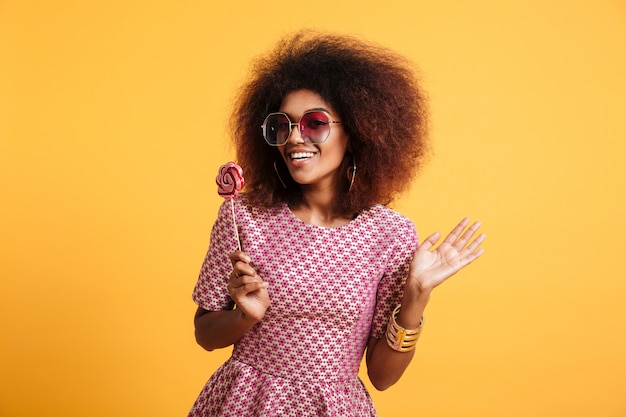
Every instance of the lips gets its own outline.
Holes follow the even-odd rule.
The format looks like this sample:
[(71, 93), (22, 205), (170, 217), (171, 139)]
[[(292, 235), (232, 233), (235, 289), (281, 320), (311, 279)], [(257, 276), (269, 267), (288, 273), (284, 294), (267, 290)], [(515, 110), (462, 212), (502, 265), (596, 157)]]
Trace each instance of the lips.
[(310, 158), (311, 158), (316, 154), (313, 152), (294, 152), (289, 154), (289, 157), (293, 160), (302, 160)]

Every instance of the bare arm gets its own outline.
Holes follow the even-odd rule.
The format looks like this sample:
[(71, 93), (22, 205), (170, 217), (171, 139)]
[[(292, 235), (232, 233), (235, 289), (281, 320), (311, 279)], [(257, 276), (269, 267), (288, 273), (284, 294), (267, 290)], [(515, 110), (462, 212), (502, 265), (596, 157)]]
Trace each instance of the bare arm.
[[(379, 339), (370, 336), (368, 344), (366, 356), (366, 361), (369, 378), (375, 388), (382, 391), (390, 387), (398, 381), (410, 363), (414, 355), (414, 350), (407, 352), (399, 352), (393, 349), (388, 345), (385, 335)], [(411, 303), (411, 307), (415, 308), (415, 310), (410, 310), (404, 306), (404, 302), (396, 321), (401, 326), (408, 329), (416, 329), (419, 325), (420, 321), (429, 298), (429, 295), (424, 295), (419, 303)]]
[(250, 264), (251, 260), (245, 253), (238, 251), (229, 254), (233, 267), (227, 287), (230, 296), (237, 306), (234, 310), (214, 311), (208, 311), (200, 307), (197, 309), (194, 320), (196, 342), (208, 351), (231, 345), (241, 338), (247, 331), (263, 318), (270, 303), (268, 292), (268, 284), (263, 281)]
[(198, 307), (194, 320), (195, 330), (195, 336), (197, 343), (205, 349), (209, 351), (229, 346), (233, 344), (243, 336), (257, 321), (246, 318), (239, 309), (219, 311), (208, 311)]
[[(429, 236), (416, 251), (411, 264), (408, 277), (404, 289), (404, 295), (399, 314), (396, 321), (398, 325), (408, 329), (414, 329), (418, 328), (432, 290), (460, 270), (478, 258), (484, 252), (479, 247), (486, 237), (483, 233), (474, 238), (473, 236), (480, 226), (479, 222), (475, 223), (465, 231), (470, 219), (464, 219), (455, 227), (441, 244), (434, 251), (430, 250), (440, 239), (439, 232)], [(384, 390), (398, 381), (414, 356), (414, 351), (406, 352), (399, 352), (390, 348), (384, 336), (380, 339), (370, 338), (367, 349), (366, 361), (370, 380), (376, 389)]]

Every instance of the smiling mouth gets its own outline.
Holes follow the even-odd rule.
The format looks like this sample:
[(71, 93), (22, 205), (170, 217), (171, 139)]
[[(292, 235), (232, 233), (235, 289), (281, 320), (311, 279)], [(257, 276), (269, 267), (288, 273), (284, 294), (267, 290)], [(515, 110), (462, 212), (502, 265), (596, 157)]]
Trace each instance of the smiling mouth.
[(316, 154), (313, 152), (295, 152), (297, 153), (292, 153), (289, 155), (292, 160), (303, 160), (311, 158)]

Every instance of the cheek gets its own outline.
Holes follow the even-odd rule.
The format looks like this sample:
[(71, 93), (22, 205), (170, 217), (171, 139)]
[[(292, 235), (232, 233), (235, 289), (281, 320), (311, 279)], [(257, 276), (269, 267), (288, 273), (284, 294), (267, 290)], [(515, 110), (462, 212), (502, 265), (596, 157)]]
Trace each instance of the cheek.
[(339, 159), (343, 159), (345, 155), (348, 151), (349, 146), (348, 145), (348, 141), (345, 139), (340, 140), (342, 141), (337, 141), (331, 152), (335, 154), (335, 157)]

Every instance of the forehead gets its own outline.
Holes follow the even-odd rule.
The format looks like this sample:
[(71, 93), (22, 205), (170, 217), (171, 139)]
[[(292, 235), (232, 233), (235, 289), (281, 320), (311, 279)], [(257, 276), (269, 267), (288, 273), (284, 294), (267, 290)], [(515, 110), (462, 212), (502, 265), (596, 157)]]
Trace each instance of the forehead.
[(312, 90), (297, 90), (289, 93), (284, 97), (279, 110), (280, 111), (297, 118), (303, 115), (306, 111), (315, 110), (321, 110), (325, 111), (331, 115), (337, 114), (330, 104), (323, 100), (321, 96)]

